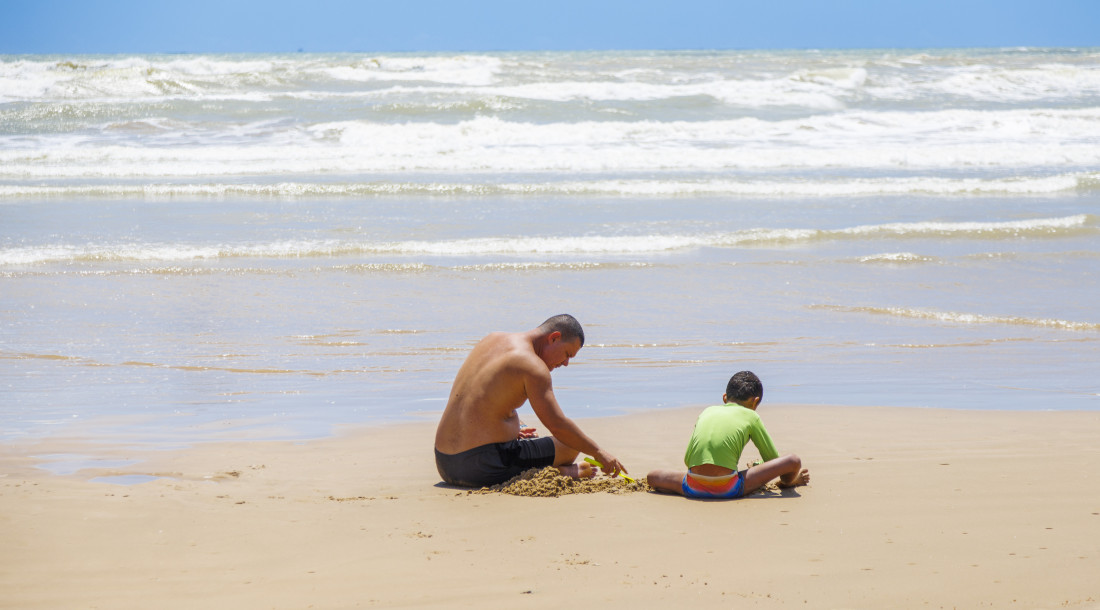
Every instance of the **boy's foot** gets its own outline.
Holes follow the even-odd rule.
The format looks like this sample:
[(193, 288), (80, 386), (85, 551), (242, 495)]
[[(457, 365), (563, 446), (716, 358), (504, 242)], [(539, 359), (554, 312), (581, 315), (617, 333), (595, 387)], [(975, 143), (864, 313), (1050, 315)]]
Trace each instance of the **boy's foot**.
[(810, 480), (808, 469), (802, 469), (798, 474), (794, 481), (789, 483), (784, 482), (781, 477), (777, 484), (779, 488), (788, 488), (808, 484)]

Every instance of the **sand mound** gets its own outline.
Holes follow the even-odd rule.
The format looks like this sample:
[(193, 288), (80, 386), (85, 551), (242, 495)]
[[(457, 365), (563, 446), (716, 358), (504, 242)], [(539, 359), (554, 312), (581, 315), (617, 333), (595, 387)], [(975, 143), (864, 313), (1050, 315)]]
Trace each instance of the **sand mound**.
[[(575, 479), (562, 475), (554, 466), (541, 469), (532, 468), (501, 484), (468, 491), (468, 494), (504, 493), (517, 496), (540, 497), (557, 497), (571, 494), (602, 493), (612, 493), (616, 494), (654, 491), (643, 479), (631, 483), (620, 477), (613, 478), (601, 475), (591, 479)], [(781, 494), (782, 489), (772, 482), (745, 495)]]
[(601, 476), (591, 479), (575, 479), (564, 476), (554, 467), (546, 467), (542, 469), (530, 469), (504, 483), (471, 491), (468, 493), (503, 493), (520, 496), (541, 497), (555, 497), (571, 494), (594, 493), (626, 493), (651, 491), (651, 488), (643, 481), (629, 482), (622, 478)]

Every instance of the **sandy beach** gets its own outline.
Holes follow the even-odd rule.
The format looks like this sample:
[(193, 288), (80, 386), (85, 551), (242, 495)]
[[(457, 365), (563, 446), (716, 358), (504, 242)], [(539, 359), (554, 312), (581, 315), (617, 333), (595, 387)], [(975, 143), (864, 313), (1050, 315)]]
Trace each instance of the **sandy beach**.
[[(692, 26), (692, 49), (389, 51), (350, 48), (224, 53), (200, 44), (148, 54), (122, 45), (113, 50), (0, 56), (0, 609), (332, 609), (364, 607), (1100, 608), (1100, 316), (1100, 46), (911, 48), (857, 48), (705, 49)], [(466, 355), (487, 332), (521, 332), (560, 312), (577, 316), (589, 338), (575, 366), (554, 373), (554, 393), (567, 414), (641, 479), (649, 470), (679, 468), (694, 420), (735, 370), (753, 370), (768, 388), (761, 414), (781, 453), (796, 452), (813, 474), (811, 486), (726, 502), (701, 502), (644, 491), (544, 497), (473, 493), (441, 484), (432, 457), (434, 430)], [(52, 25), (27, 29), (40, 39), (71, 11), (39, 9)]]
[[(0, 447), (0, 592), (0, 606), (12, 608), (253, 608), (649, 606), (855, 608), (1100, 608), (1100, 489), (1098, 485), (1100, 412), (985, 412), (919, 409), (767, 405), (760, 410), (781, 451), (798, 453), (814, 475), (811, 486), (734, 501), (701, 502), (653, 493), (597, 494), (542, 498), (473, 494), (441, 484), (430, 455), (434, 421), (344, 430), (336, 437), (313, 441), (203, 444), (181, 451), (104, 447), (91, 438), (59, 438), (8, 443)], [(585, 430), (617, 454), (636, 476), (654, 468), (677, 468), (698, 407), (582, 421)], [(90, 453), (140, 461), (128, 466), (58, 475), (41, 468), (42, 456)], [(151, 475), (162, 478), (131, 486), (90, 481), (96, 476)]]

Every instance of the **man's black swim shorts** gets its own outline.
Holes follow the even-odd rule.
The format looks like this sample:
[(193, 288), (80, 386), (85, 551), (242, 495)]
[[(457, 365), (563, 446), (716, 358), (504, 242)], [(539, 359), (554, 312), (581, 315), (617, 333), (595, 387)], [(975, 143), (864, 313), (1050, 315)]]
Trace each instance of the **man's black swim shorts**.
[(442, 479), (449, 484), (470, 487), (484, 487), (504, 482), (530, 468), (541, 468), (554, 464), (555, 448), (552, 436), (533, 439), (520, 439), (502, 443), (488, 444), (455, 454), (445, 454), (436, 449), (435, 454), (437, 468)]

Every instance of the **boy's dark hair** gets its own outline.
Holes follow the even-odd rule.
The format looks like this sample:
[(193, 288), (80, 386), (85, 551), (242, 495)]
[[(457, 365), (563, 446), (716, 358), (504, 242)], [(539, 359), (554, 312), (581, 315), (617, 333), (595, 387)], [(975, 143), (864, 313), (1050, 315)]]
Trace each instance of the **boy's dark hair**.
[(726, 396), (728, 401), (740, 403), (755, 397), (763, 398), (763, 388), (761, 380), (753, 373), (749, 371), (742, 371), (733, 375), (728, 382), (726, 390)]
[(584, 331), (579, 322), (572, 315), (566, 314), (562, 314), (552, 317), (543, 322), (539, 327), (543, 332), (548, 333), (556, 331), (561, 333), (563, 341), (569, 341), (575, 338), (579, 339), (580, 346), (583, 347), (585, 340)]

